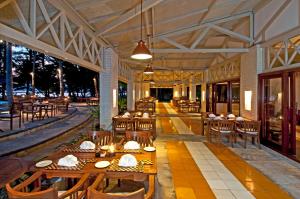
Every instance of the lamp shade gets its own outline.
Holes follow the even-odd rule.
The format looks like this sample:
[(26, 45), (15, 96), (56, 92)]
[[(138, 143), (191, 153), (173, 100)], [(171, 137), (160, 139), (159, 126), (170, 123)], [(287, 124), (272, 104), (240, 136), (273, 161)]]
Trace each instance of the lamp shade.
[(148, 74), (149, 75), (154, 73), (153, 68), (149, 65), (148, 64), (144, 71), (144, 74)]
[(146, 46), (144, 41), (142, 40), (141, 39), (138, 43), (138, 44), (134, 50), (131, 56), (131, 58), (141, 60), (151, 59), (152, 57), (152, 56), (149, 50)]

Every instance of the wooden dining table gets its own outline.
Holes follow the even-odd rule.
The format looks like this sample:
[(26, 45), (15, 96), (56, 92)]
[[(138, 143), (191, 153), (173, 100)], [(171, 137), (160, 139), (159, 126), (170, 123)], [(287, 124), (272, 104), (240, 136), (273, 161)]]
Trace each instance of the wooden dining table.
[[(80, 177), (85, 173), (96, 176), (101, 173), (105, 173), (107, 177), (108, 176), (116, 178), (125, 178), (128, 176), (132, 176), (130, 177), (137, 181), (142, 181), (147, 179), (148, 175), (157, 175), (157, 169), (156, 152), (147, 152), (142, 149), (138, 152), (134, 152), (130, 153), (129, 151), (124, 152), (122, 149), (115, 151), (115, 156), (111, 157), (95, 157), (95, 151), (81, 152), (78, 149), (77, 145), (72, 146), (68, 146), (67, 148), (62, 149), (55, 153), (48, 156), (45, 159), (54, 161), (51, 163), (57, 166), (58, 160), (66, 156), (67, 155), (71, 154), (78, 158), (78, 160), (84, 162), (84, 167), (75, 169), (70, 168), (58, 169), (49, 169), (50, 166), (43, 168), (34, 168), (35, 171), (41, 170), (45, 173), (48, 178), (57, 177), (71, 177), (75, 178)], [(105, 168), (96, 168), (95, 163), (99, 161), (107, 161), (111, 162), (114, 160), (116, 161), (120, 159), (123, 154), (130, 154), (134, 155), (138, 162), (142, 161), (143, 162), (147, 162), (152, 164), (143, 164), (142, 172), (132, 171), (112, 171), (109, 166)]]

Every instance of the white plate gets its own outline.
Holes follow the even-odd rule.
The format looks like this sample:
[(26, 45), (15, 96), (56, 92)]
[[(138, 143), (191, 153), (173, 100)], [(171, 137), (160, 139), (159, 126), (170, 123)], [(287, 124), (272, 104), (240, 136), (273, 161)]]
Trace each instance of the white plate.
[(109, 148), (109, 146), (107, 145), (103, 145), (105, 146), (101, 146), (101, 150), (108, 150)]
[(110, 164), (110, 162), (108, 161), (100, 161), (96, 163), (95, 166), (97, 168), (104, 168), (109, 166)]
[(52, 164), (52, 160), (44, 160), (42, 161), (41, 161), (35, 164), (36, 167), (41, 167), (39, 168), (44, 167), (51, 165)]
[(152, 152), (156, 150), (156, 148), (154, 147), (145, 147), (144, 150), (148, 152)]

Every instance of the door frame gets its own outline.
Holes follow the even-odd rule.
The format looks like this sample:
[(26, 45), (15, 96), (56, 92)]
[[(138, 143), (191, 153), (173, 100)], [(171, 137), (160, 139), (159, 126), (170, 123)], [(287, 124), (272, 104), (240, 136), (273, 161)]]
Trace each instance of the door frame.
[[(261, 122), (262, 120), (262, 130), (261, 139), (263, 144), (293, 159), (295, 159), (293, 155), (296, 153), (296, 97), (295, 78), (295, 74), (300, 71), (300, 69), (290, 69), (288, 70), (284, 70), (267, 73), (263, 73), (258, 75), (258, 93), (259, 91), (258, 100), (258, 117)], [(264, 100), (264, 88), (265, 90), (264, 80), (269, 79), (277, 78), (281, 78), (282, 100), (282, 114), (283, 118), (282, 123), (282, 145), (280, 149), (275, 147), (269, 141), (265, 140), (263, 136), (265, 128), (265, 118), (264, 111), (265, 113)]]

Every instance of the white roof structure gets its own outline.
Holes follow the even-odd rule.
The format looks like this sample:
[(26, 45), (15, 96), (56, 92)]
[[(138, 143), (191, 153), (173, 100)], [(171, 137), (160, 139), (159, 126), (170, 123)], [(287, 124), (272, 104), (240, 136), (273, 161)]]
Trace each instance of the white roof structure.
[[(5, 38), (46, 53), (76, 63), (93, 70), (99, 71), (101, 67), (101, 49), (108, 46), (113, 47), (119, 55), (122, 62), (127, 63), (134, 69), (141, 69), (146, 66), (129, 58), (137, 42), (140, 38), (140, 0), (30, 0), (26, 1), (20, 0), (1, 0), (0, 5), (0, 35)], [(151, 49), (154, 54), (153, 67), (158, 70), (202, 70), (211, 65), (216, 57), (226, 58), (239, 53), (248, 52), (248, 47), (254, 43), (253, 32), (253, 14), (269, 2), (271, 0), (143, 0), (143, 39), (152, 44)]]

